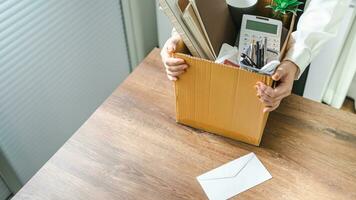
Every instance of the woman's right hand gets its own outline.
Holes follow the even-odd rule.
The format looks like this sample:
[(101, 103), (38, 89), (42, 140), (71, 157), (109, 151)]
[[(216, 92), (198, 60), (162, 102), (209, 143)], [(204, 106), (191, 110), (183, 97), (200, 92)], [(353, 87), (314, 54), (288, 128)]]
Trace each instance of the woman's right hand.
[(181, 39), (179, 35), (175, 35), (173, 36), (167, 40), (161, 52), (162, 61), (163, 61), (166, 70), (167, 76), (169, 80), (174, 81), (178, 80), (178, 76), (185, 72), (185, 71), (188, 67), (188, 66), (183, 59), (177, 58), (175, 58), (171, 55), (176, 51), (177, 45), (178, 43)]

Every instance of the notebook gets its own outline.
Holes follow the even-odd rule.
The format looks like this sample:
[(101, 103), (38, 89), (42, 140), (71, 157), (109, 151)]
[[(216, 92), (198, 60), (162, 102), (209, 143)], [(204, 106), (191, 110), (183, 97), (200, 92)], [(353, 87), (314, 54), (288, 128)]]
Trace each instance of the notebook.
[(198, 44), (202, 49), (204, 53), (208, 58), (210, 60), (215, 60), (216, 58), (211, 47), (208, 42), (208, 39), (204, 33), (204, 27), (202, 27), (197, 17), (192, 5), (189, 1), (190, 0), (178, 0), (178, 4), (180, 8), (182, 11), (183, 20), (191, 33)]
[(195, 40), (194, 38), (184, 23), (181, 15), (182, 13), (180, 9), (177, 4), (177, 0), (159, 0), (159, 3), (163, 11), (169, 19), (179, 35), (180, 35), (183, 41), (193, 56), (208, 59), (208, 58), (203, 52), (201, 48)]

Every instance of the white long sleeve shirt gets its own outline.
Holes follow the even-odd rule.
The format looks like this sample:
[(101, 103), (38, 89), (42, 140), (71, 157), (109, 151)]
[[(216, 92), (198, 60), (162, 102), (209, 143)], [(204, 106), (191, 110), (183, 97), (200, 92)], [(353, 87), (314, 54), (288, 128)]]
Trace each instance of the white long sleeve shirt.
[[(344, 14), (348, 6), (349, 0), (307, 0), (306, 7), (297, 24), (297, 30), (293, 32), (288, 43), (286, 55), (284, 59), (291, 61), (297, 65), (299, 69), (295, 79), (298, 79), (306, 68), (319, 52), (324, 44), (331, 39), (336, 36)], [(172, 35), (177, 34), (173, 28)]]
[(302, 73), (305, 69), (319, 52), (323, 44), (324, 44), (332, 38), (336, 36), (339, 27), (344, 14), (347, 8), (348, 0), (311, 0), (307, 2), (307, 6), (304, 12), (301, 16), (298, 22), (296, 31), (292, 33), (291, 37), (288, 44), (286, 56), (285, 56), (284, 60), (288, 60), (293, 62), (299, 67), (299, 71), (296, 77), (298, 80)]

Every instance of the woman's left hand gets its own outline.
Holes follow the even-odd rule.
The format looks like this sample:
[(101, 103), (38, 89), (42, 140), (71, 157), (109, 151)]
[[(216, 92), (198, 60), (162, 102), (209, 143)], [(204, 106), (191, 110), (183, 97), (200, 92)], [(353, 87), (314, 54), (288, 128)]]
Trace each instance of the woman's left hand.
[(265, 107), (263, 112), (270, 112), (276, 109), (280, 104), (282, 99), (290, 95), (292, 90), (293, 84), (297, 73), (299, 69), (297, 65), (290, 61), (283, 61), (278, 67), (276, 71), (271, 78), (275, 81), (279, 81), (277, 87), (273, 89), (272, 87), (268, 86), (261, 82), (257, 82), (256, 85), (257, 95), (262, 103), (264, 103)]

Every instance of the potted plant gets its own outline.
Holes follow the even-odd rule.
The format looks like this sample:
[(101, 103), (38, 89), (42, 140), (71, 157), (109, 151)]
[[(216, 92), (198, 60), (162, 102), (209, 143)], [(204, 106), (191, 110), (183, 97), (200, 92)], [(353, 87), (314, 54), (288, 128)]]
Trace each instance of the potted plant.
[(297, 12), (302, 10), (298, 8), (298, 6), (304, 3), (297, 0), (273, 0), (270, 5), (267, 5), (266, 8), (268, 8), (272, 9), (272, 18), (278, 19), (282, 21), (284, 26), (288, 28), (292, 15), (297, 15)]

